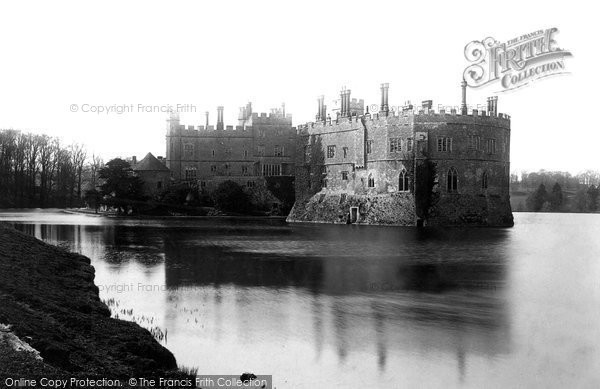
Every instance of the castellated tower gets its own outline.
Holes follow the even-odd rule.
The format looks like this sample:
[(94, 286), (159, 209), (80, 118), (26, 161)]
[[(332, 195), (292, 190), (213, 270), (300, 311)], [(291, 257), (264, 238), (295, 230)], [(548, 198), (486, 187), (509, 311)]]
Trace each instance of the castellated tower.
[(259, 182), (267, 180), (288, 180), (287, 186), (291, 187), (294, 175), (296, 129), (292, 127), (292, 115), (285, 113), (285, 107), (272, 109), (270, 114), (252, 112), (251, 102), (240, 109), (237, 126), (226, 125), (223, 120), (225, 107), (217, 106), (216, 124), (211, 126), (207, 112), (204, 126), (181, 125), (178, 113), (171, 113), (167, 121), (166, 138), (166, 161), (175, 181), (183, 181), (197, 186), (202, 189), (210, 190), (223, 181), (232, 180), (243, 186), (253, 186)]
[(457, 225), (512, 226), (513, 220), (509, 199), (510, 147), (510, 117), (497, 112), (497, 98), (488, 98), (488, 111), (467, 111), (465, 87), (460, 109), (433, 111), (431, 99), (424, 102), (416, 111), (411, 104), (395, 110), (388, 103), (388, 84), (381, 84), (381, 106), (377, 113), (361, 113), (353, 111), (348, 89), (342, 89), (339, 110), (333, 119), (324, 113), (323, 96), (318, 99), (316, 121), (298, 127), (298, 139), (296, 153), (296, 202), (287, 221), (401, 225)]

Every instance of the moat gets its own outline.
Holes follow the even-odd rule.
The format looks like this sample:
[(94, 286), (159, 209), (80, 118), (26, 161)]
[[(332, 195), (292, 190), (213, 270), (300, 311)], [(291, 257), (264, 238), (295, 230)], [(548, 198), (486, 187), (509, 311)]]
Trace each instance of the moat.
[(245, 371), (272, 375), (277, 388), (416, 387), (600, 387), (600, 299), (600, 214), (548, 214), (516, 213), (514, 228), (491, 228), (424, 230), (414, 228), (343, 225), (287, 224), (281, 220), (159, 219), (129, 220), (66, 214), (59, 211), (7, 211), (0, 212), (0, 220), (40, 239), (90, 257), (101, 296), (121, 318), (134, 320), (158, 334), (162, 343), (174, 353), (180, 366), (198, 367), (198, 374), (239, 374)]

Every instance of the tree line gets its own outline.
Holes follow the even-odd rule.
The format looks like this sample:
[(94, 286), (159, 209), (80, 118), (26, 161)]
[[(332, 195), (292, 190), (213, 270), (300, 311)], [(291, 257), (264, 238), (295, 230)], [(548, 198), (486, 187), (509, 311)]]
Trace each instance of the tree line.
[(592, 170), (587, 170), (574, 175), (568, 172), (540, 170), (536, 172), (528, 172), (524, 171), (520, 174), (512, 173), (510, 177), (510, 181), (511, 191), (520, 191), (531, 192), (537, 190), (541, 184), (548, 188), (557, 183), (561, 186), (562, 190), (571, 191), (575, 191), (583, 187), (588, 187), (591, 185), (599, 186), (600, 182), (600, 172)]
[(600, 207), (600, 188), (594, 185), (579, 187), (572, 196), (568, 197), (559, 183), (555, 183), (549, 192), (544, 184), (540, 184), (537, 189), (528, 196), (525, 203), (527, 211), (542, 212), (597, 212)]
[(92, 156), (91, 162), (87, 161), (88, 154), (84, 147), (78, 144), (63, 145), (59, 139), (45, 135), (32, 134), (10, 129), (0, 130), (0, 207), (74, 207), (83, 205), (82, 195), (87, 186), (96, 187), (97, 173), (103, 162), (96, 156)]

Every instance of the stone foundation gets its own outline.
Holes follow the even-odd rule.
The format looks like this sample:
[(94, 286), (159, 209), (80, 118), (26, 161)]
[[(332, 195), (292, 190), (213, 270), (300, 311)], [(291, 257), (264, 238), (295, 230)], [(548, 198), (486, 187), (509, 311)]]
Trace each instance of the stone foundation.
[(514, 225), (513, 216), (508, 196), (478, 194), (480, 195), (462, 194), (446, 194), (439, 199), (435, 205), (431, 209), (426, 224), (436, 226), (480, 226), (509, 227)]
[(351, 209), (356, 206), (356, 219), (355, 224), (416, 226), (416, 219), (413, 195), (409, 193), (399, 193), (372, 195), (355, 195), (340, 193), (332, 193), (320, 192), (311, 197), (297, 200), (287, 219), (288, 222), (303, 222), (326, 223), (346, 224), (351, 222)]

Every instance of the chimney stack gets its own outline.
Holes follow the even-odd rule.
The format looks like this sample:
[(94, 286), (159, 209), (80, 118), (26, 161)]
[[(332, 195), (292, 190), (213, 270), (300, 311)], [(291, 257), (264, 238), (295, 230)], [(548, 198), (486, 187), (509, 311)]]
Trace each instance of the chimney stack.
[(224, 126), (223, 123), (223, 113), (224, 107), (222, 106), (218, 106), (217, 109), (217, 130), (223, 130)]
[(208, 129), (209, 123), (209, 111), (205, 111), (206, 122), (205, 127), (207, 129)]
[(343, 88), (345, 89), (342, 91), (343, 101), (344, 101), (343, 108), (341, 116), (343, 117), (350, 116), (351, 114), (351, 110), (350, 103), (351, 99), (350, 98), (351, 90)]
[(488, 112), (490, 116), (496, 116), (497, 114), (497, 101), (498, 97), (497, 96), (487, 97), (488, 108)]
[(346, 91), (345, 87), (343, 87), (340, 93), (340, 100), (341, 104), (340, 107), (340, 116), (345, 116), (346, 108)]
[(321, 121), (325, 120), (324, 109), (324, 96), (322, 95), (320, 96), (319, 96), (317, 100), (318, 102), (318, 106), (316, 118), (317, 121)]
[(284, 119), (286, 116), (286, 111), (285, 102), (283, 102), (282, 105), (282, 115)]
[(380, 110), (383, 114), (387, 115), (389, 112), (388, 97), (389, 83), (382, 83), (381, 86), (381, 105)]
[(463, 115), (467, 115), (466, 93), (466, 91), (467, 84), (465, 80), (464, 79), (461, 84), (462, 93), (461, 110), (461, 114)]

